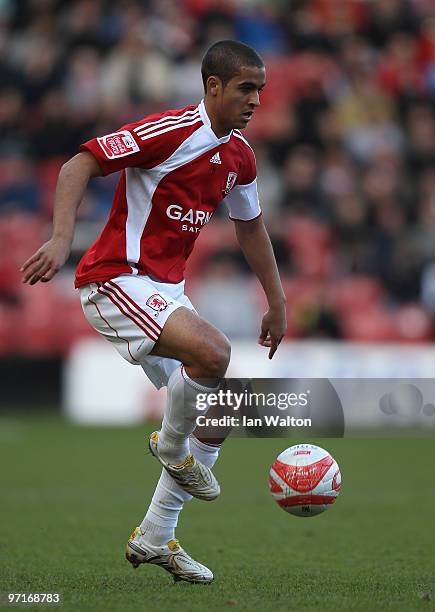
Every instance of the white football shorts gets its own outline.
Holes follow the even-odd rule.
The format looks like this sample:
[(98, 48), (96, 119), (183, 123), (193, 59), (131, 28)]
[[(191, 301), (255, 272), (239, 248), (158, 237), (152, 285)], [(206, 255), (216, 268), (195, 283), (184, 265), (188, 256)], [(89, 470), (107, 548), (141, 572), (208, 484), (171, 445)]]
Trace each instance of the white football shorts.
[(123, 358), (135, 365), (140, 365), (157, 389), (165, 386), (171, 373), (181, 363), (176, 360), (149, 355), (155, 344), (170, 314), (182, 306), (194, 311), (194, 307), (184, 293), (184, 281), (177, 284), (159, 283), (146, 276), (124, 274), (105, 282), (91, 283), (79, 288), (82, 307), (87, 320), (94, 329), (113, 344)]

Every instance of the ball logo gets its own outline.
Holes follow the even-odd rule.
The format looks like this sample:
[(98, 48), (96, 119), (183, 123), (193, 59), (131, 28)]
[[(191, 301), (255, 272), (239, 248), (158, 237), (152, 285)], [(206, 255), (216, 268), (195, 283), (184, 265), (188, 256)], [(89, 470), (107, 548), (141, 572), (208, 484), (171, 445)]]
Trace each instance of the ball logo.
[(309, 465), (289, 465), (282, 462), (277, 459), (274, 464), (274, 470), (292, 489), (301, 493), (309, 491), (316, 487), (334, 462), (331, 456), (327, 456), (322, 459)]
[(161, 295), (157, 294), (153, 294), (153, 295), (149, 297), (146, 303), (149, 307), (158, 312), (165, 310), (168, 306), (168, 304), (164, 298)]
[(121, 131), (97, 138), (98, 143), (108, 159), (120, 158), (134, 153), (140, 150), (131, 133), (127, 130)]

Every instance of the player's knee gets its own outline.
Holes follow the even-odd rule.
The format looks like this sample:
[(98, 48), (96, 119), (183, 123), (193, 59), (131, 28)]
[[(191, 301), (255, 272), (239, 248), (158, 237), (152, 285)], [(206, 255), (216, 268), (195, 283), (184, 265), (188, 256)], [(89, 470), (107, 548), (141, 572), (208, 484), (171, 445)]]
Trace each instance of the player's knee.
[(219, 378), (224, 376), (230, 360), (231, 348), (229, 341), (222, 333), (219, 338), (203, 346), (201, 353), (201, 365), (204, 370), (204, 376), (208, 377)]

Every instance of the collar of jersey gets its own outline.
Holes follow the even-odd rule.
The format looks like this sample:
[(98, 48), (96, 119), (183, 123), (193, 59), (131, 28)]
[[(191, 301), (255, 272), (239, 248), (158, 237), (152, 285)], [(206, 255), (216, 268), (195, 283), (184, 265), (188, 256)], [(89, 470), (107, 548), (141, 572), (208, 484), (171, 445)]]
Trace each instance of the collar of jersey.
[(211, 127), (211, 122), (206, 111), (204, 100), (203, 98), (198, 107), (200, 115), (204, 125), (208, 127), (215, 140), (220, 143), (225, 143), (229, 141), (232, 135), (233, 131), (232, 129), (229, 134), (220, 138), (218, 138), (214, 132)]

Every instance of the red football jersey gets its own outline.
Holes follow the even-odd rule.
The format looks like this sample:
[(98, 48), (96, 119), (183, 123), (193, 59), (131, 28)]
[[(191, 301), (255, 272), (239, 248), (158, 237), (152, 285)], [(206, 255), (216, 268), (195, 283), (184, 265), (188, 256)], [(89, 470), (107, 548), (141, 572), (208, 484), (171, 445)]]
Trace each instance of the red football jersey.
[(209, 221), (219, 203), (224, 200), (228, 206), (230, 218), (245, 221), (252, 220), (261, 214), (257, 193), (255, 156), (250, 146), (237, 129), (220, 139), (213, 133), (203, 100), (199, 105), (152, 115), (141, 120), (124, 126), (117, 132), (88, 141), (81, 146), (81, 150), (90, 152), (97, 160), (104, 175), (122, 170), (115, 194), (109, 219), (101, 235), (82, 257), (76, 272), (76, 287), (98, 281), (104, 281), (124, 273), (147, 275), (160, 282), (177, 283), (183, 280), (185, 266), (201, 228)]

